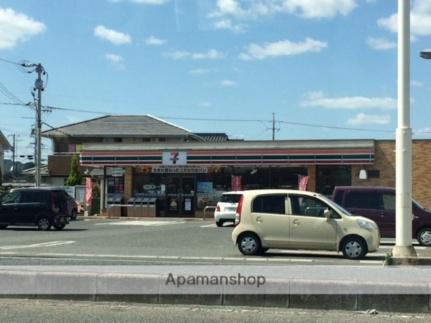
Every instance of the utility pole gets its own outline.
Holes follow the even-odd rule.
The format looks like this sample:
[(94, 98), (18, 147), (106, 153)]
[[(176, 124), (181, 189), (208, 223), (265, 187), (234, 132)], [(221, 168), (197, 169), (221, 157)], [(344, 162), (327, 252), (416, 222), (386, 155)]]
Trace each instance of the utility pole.
[(42, 65), (40, 63), (35, 66), (35, 70), (37, 74), (37, 78), (35, 82), (35, 89), (37, 92), (37, 100), (35, 108), (36, 117), (35, 136), (36, 149), (35, 162), (35, 186), (38, 187), (41, 185), (41, 126), (42, 122), (41, 120), (42, 98), (42, 92), (44, 88), (42, 77), (42, 74), (46, 73)]
[(13, 143), (12, 156), (12, 165), (13, 169), (12, 173), (15, 178), (16, 172), (16, 135), (14, 134), (12, 135), (13, 139)]
[(271, 127), (272, 131), (272, 141), (275, 141), (275, 132), (280, 130), (280, 128), (276, 128), (275, 125), (276, 121), (275, 120), (275, 113), (272, 113), (272, 129)]
[[(41, 185), (41, 128), (42, 120), (41, 122), (42, 102), (42, 91), (44, 91), (44, 84), (42, 79), (42, 75), (46, 75), (46, 72), (44, 68), (41, 63), (35, 64), (31, 64), (23, 63), (22, 66), (33, 70), (28, 71), (28, 73), (37, 72), (37, 77), (34, 88), (32, 92), (33, 97), (35, 102), (35, 161), (35, 186), (38, 187)], [(37, 91), (37, 98), (35, 95), (34, 91)]]

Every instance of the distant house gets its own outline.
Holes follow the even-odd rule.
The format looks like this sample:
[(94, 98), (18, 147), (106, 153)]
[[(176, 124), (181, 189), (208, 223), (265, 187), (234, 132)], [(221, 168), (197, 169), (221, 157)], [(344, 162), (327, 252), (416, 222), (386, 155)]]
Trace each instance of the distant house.
[(5, 136), (4, 136), (2, 132), (0, 130), (0, 167), (2, 176), (4, 176), (5, 172), (4, 163), (4, 151), (6, 151), (12, 149), (12, 147)]

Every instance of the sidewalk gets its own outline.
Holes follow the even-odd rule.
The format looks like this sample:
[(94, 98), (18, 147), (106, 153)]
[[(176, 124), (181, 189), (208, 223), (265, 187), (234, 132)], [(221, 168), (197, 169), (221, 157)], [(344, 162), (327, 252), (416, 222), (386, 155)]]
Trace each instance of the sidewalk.
[[(90, 266), (76, 266), (62, 267), (58, 266), (0, 267), (0, 297), (19, 297), (81, 300), (138, 302), (157, 304), (180, 304), (258, 306), (317, 309), (367, 310), (372, 309), (379, 311), (429, 313), (431, 304), (431, 286), (429, 280), (431, 276), (431, 268), (423, 267), (384, 267), (372, 268), (336, 266), (281, 266), (245, 268), (241, 266), (214, 266), (209, 266)], [(225, 276), (230, 279), (222, 280)], [(219, 280), (212, 283), (214, 278)]]

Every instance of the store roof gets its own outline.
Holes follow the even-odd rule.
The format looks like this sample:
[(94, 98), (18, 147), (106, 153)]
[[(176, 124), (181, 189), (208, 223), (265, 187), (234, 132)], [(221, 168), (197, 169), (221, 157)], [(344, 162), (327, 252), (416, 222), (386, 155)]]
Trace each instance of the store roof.
[(71, 124), (45, 131), (41, 135), (52, 138), (72, 136), (73, 137), (143, 137), (162, 136), (171, 137), (169, 136), (192, 137), (202, 140), (194, 134), (186, 129), (150, 115), (127, 115), (117, 116), (108, 115), (101, 117), (77, 123)]

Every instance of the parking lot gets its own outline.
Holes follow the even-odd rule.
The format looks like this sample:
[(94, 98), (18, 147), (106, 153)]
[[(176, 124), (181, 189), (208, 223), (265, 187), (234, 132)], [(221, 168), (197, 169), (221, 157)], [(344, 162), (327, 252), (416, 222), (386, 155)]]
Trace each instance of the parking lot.
[[(394, 244), (394, 239), (383, 239), (378, 252), (369, 254), (363, 259), (358, 261), (346, 260), (341, 255), (334, 252), (291, 250), (269, 250), (264, 256), (244, 257), (233, 244), (231, 240), (232, 227), (227, 224), (219, 229), (213, 221), (196, 219), (171, 219), (159, 218), (138, 220), (134, 219), (119, 219), (85, 218), (81, 217), (78, 221), (72, 221), (63, 231), (40, 231), (31, 227), (9, 227), (0, 233), (0, 265), (26, 265), (49, 264), (62, 265), (66, 264), (81, 265), (119, 265), (142, 264), (265, 264), (310, 264), (381, 265)], [(417, 253), (426, 256), (431, 254), (429, 248), (415, 245)]]

